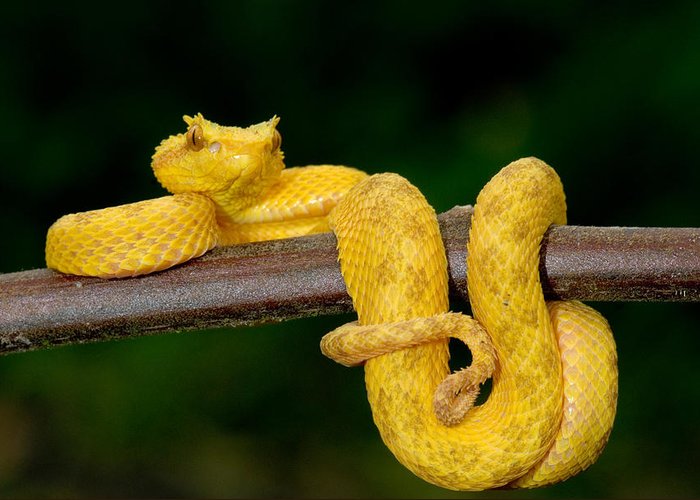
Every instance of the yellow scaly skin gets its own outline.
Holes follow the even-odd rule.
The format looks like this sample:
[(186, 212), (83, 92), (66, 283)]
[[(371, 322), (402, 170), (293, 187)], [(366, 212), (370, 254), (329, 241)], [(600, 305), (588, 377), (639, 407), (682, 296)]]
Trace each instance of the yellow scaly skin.
[[(578, 302), (545, 303), (539, 281), (539, 247), (543, 234), (551, 224), (565, 224), (564, 193), (557, 174), (543, 162), (531, 157), (512, 163), (493, 178), (480, 193), (474, 211), (468, 247), (468, 289), (475, 320), (448, 312), (447, 263), (434, 212), (417, 189), (396, 174), (375, 175), (353, 188), (331, 214), (331, 225), (337, 236), (341, 269), (358, 315), (358, 321), (342, 327), (323, 338), (322, 352), (347, 365), (365, 362), (365, 379), (373, 417), (383, 439), (399, 461), (421, 478), (442, 487), (459, 490), (479, 490), (498, 487), (537, 487), (566, 479), (591, 465), (602, 451), (610, 433), (616, 409), (617, 377), (615, 344), (607, 322), (596, 311)], [(473, 352), (473, 366), (449, 376), (448, 335), (464, 339)], [(471, 408), (480, 383), (492, 376), (492, 391), (485, 404)]]
[(345, 193), (367, 175), (349, 167), (324, 165), (284, 169), (280, 135), (276, 128), (278, 118), (246, 128), (220, 126), (198, 115), (194, 117), (184, 116), (188, 132), (168, 137), (156, 148), (152, 163), (153, 170), (160, 183), (174, 195), (125, 205), (64, 216), (54, 223), (48, 231), (46, 245), (46, 261), (48, 267), (65, 273), (110, 278), (130, 277), (162, 270), (201, 255), (215, 246), (305, 235), (328, 230), (327, 215)]
[[(576, 301), (544, 304), (537, 275), (538, 248), (543, 231), (552, 223), (564, 223), (564, 197), (556, 174), (539, 160), (521, 160), (506, 168), (482, 190), (475, 209), (469, 246), (469, 294), (477, 321), (448, 311), (446, 259), (433, 210), (415, 188), (395, 174), (375, 176), (357, 184), (367, 175), (348, 167), (318, 166), (284, 170), (275, 119), (245, 129), (219, 126), (198, 116), (185, 118), (189, 131), (163, 140), (153, 158), (154, 173), (173, 196), (63, 217), (50, 228), (47, 238), (47, 265), (63, 272), (104, 277), (126, 277), (157, 271), (196, 257), (216, 245), (279, 238), (328, 230), (327, 214), (353, 185), (357, 185), (333, 213), (343, 274), (356, 307), (360, 326), (349, 324), (323, 338), (322, 350), (347, 365), (365, 362), (368, 395), (381, 436), (399, 460), (419, 476), (445, 488), (474, 490), (503, 486), (534, 487), (562, 480), (593, 464), (606, 443), (615, 413), (617, 378), (615, 347), (608, 325), (598, 313)], [(447, 337), (459, 338), (469, 345), (474, 359), (470, 367), (449, 376)], [(470, 411), (480, 383), (492, 375), (494, 387), (487, 403)]]

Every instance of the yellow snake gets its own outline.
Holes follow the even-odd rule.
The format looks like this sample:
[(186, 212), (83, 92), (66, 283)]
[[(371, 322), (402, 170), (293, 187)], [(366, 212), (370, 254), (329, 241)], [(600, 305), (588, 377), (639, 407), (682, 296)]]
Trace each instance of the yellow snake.
[(159, 182), (174, 195), (99, 210), (67, 215), (56, 221), (48, 230), (46, 245), (46, 266), (65, 273), (108, 278), (130, 277), (163, 270), (201, 255), (216, 246), (304, 235), (328, 230), (327, 215), (341, 197), (354, 185), (367, 176), (364, 172), (343, 166), (318, 165), (285, 169), (277, 118), (245, 128), (221, 126), (198, 116), (184, 116), (188, 131), (167, 138), (157, 147), (152, 159), (152, 168)]
[[(593, 464), (605, 446), (614, 420), (617, 396), (616, 346), (606, 320), (594, 310), (576, 301), (545, 303), (539, 280), (539, 247), (543, 234), (551, 224), (565, 224), (564, 193), (557, 174), (542, 161), (528, 157), (503, 168), (480, 192), (474, 210), (468, 244), (468, 294), (476, 320), (448, 311), (447, 262), (434, 211), (416, 188), (394, 173), (374, 176), (353, 187), (331, 215), (331, 225), (337, 236), (341, 269), (358, 315), (358, 322), (343, 326), (322, 339), (322, 351), (345, 365), (364, 362), (367, 391), (375, 422), (384, 441), (400, 462), (420, 477), (442, 487), (460, 490), (479, 490), (498, 487), (537, 487), (566, 479)], [(474, 360), (468, 369), (449, 375), (448, 337), (457, 337), (468, 344)], [(481, 383), (492, 376), (492, 391), (485, 404), (471, 409)]]
[[(447, 262), (434, 211), (416, 188), (397, 174), (366, 175), (348, 167), (320, 166), (284, 170), (275, 119), (244, 129), (217, 126), (199, 116), (185, 118), (189, 131), (167, 139), (157, 148), (152, 165), (159, 180), (175, 196), (63, 217), (52, 226), (47, 237), (47, 265), (64, 272), (109, 277), (131, 276), (161, 270), (201, 254), (215, 245), (266, 239), (327, 230), (330, 225), (337, 237), (341, 270), (359, 318), (322, 338), (323, 353), (348, 366), (364, 363), (368, 397), (381, 437), (400, 462), (424, 480), (449, 489), (478, 490), (499, 487), (537, 487), (563, 480), (590, 466), (604, 449), (614, 420), (617, 395), (616, 347), (607, 322), (598, 312), (576, 301), (545, 303), (539, 281), (539, 244), (549, 225), (566, 223), (564, 193), (556, 172), (537, 158), (522, 159), (504, 168), (482, 190), (475, 205), (468, 245), (468, 292), (475, 319), (448, 311)], [(448, 341), (451, 336), (467, 343), (474, 359), (469, 367), (450, 375)], [(481, 383), (492, 377), (492, 391), (484, 405), (473, 406)]]

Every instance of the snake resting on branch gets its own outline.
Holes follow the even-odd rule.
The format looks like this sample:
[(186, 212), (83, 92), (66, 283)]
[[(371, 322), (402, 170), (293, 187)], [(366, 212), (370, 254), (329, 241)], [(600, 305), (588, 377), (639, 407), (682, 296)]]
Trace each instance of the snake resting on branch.
[[(129, 277), (163, 270), (205, 253), (214, 246), (281, 238), (332, 230), (337, 238), (341, 270), (359, 319), (328, 334), (320, 342), (323, 353), (346, 366), (364, 364), (368, 400), (382, 439), (400, 462), (422, 479), (448, 489), (477, 490), (501, 487), (538, 487), (567, 479), (591, 465), (603, 450), (613, 424), (617, 398), (617, 355), (608, 322), (596, 311), (576, 301), (545, 302), (539, 280), (539, 246), (549, 225), (566, 223), (564, 190), (555, 171), (536, 157), (515, 161), (496, 174), (476, 198), (468, 245), (468, 294), (474, 318), (449, 311), (446, 256), (434, 211), (416, 187), (397, 174), (368, 175), (350, 167), (321, 165), (284, 169), (277, 118), (246, 128), (220, 126), (198, 115), (184, 118), (188, 131), (167, 138), (156, 148), (152, 164), (155, 175), (171, 196), (61, 217), (48, 231), (46, 246), (47, 266), (64, 273), (111, 278)], [(449, 338), (467, 343), (473, 359), (469, 367), (449, 374)], [(475, 405), (480, 385), (492, 378), (491, 394), (483, 404)]]

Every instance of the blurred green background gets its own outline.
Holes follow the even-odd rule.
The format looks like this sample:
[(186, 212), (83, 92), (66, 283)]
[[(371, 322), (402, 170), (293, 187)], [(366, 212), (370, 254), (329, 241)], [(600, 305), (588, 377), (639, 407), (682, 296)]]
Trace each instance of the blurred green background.
[[(344, 163), (373, 172), (396, 171), (416, 183), (438, 211), (473, 202), (481, 186), (502, 166), (522, 156), (537, 155), (557, 168), (567, 190), (570, 223), (586, 225), (700, 226), (698, 145), (700, 141), (700, 5), (696, 2), (504, 2), (497, 6), (459, 1), (351, 3), (304, 0), (188, 3), (125, 1), (117, 4), (9, 2), (0, 15), (0, 142), (2, 149), (0, 192), (0, 273), (42, 267), (45, 230), (61, 214), (156, 197), (164, 194), (148, 167), (153, 148), (163, 137), (185, 130), (180, 116), (200, 112), (218, 123), (246, 125), (280, 115), (287, 164)], [(262, 327), (168, 335), (0, 357), (0, 497), (234, 497), (238, 496), (365, 497), (467, 497), (426, 484), (403, 468), (383, 445), (371, 421), (361, 369), (346, 369), (322, 357), (317, 346), (321, 336), (350, 316), (307, 319)], [(616, 425), (605, 453), (591, 469), (562, 485), (528, 492), (497, 492), (497, 497), (670, 497), (700, 495), (697, 467), (700, 462), (700, 377), (697, 371), (700, 307), (695, 304), (598, 304), (614, 328), (619, 349), (620, 393)]]

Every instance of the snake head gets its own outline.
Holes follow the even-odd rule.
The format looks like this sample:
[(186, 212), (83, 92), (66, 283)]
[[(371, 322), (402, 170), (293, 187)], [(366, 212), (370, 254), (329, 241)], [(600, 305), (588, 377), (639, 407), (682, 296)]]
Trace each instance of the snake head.
[(152, 159), (153, 170), (160, 183), (171, 193), (195, 192), (215, 197), (223, 196), (243, 206), (277, 180), (281, 171), (284, 167), (283, 154), (280, 149), (281, 137), (276, 128), (279, 118), (275, 116), (270, 120), (245, 128), (222, 126), (205, 119), (200, 113), (193, 117), (183, 116), (188, 127), (186, 132), (167, 137), (156, 149)]

